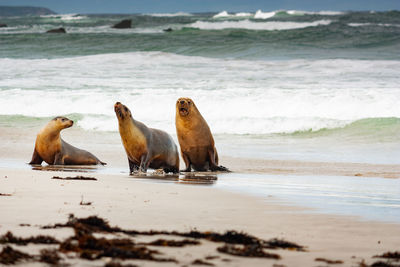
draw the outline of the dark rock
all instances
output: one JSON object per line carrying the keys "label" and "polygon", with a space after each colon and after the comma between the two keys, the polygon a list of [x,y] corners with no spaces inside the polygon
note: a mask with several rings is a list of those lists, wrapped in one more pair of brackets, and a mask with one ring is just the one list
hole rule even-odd
{"label": "dark rock", "polygon": [[174,30],[171,28],[166,28],[168,29],[163,29],[164,32],[171,32]]}
{"label": "dark rock", "polygon": [[0,28],[8,27],[7,26],[7,24],[1,24],[0,22]]}
{"label": "dark rock", "polygon": [[47,31],[46,33],[66,33],[66,30],[65,29],[61,27],[62,28],[52,29]]}
{"label": "dark rock", "polygon": [[131,28],[132,22],[132,20],[130,19],[126,19],[124,20],[123,20],[113,26],[112,28],[122,29]]}

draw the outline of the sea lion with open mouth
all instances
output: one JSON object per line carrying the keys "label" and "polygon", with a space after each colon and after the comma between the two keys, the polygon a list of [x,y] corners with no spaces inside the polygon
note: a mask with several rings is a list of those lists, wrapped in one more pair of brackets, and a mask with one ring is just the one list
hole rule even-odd
{"label": "sea lion with open mouth", "polygon": [[186,165],[186,169],[183,171],[190,172],[192,168],[196,171],[229,171],[226,167],[218,166],[218,156],[213,137],[207,123],[198,110],[193,101],[189,98],[179,98],[176,103],[176,129],[181,151],[182,157]]}
{"label": "sea lion with open mouth", "polygon": [[137,171],[146,172],[148,168],[157,169],[162,168],[166,173],[170,172],[177,173],[179,172],[179,154],[175,143],[169,134],[161,130],[149,128],[142,123],[133,119],[131,112],[127,107],[119,102],[114,105],[114,109],[118,120],[120,136],[128,158],[130,173]]}
{"label": "sea lion with open mouth", "polygon": [[50,165],[93,165],[100,164],[105,165],[106,163],[102,162],[94,155],[87,151],[79,149],[69,144],[62,139],[60,135],[60,131],[73,125],[73,121],[65,117],[60,117],[60,116],[53,119],[38,133],[32,158],[30,164],[40,164],[44,161]]}

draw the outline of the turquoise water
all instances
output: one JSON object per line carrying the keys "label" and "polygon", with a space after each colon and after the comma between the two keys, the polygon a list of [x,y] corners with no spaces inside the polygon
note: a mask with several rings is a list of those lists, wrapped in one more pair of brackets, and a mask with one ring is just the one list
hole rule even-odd
{"label": "turquoise water", "polygon": [[[48,58],[145,51],[155,51],[194,56],[260,60],[304,58],[309,59],[333,59],[337,58],[356,59],[399,59],[400,39],[400,11],[382,12],[317,12],[311,13],[282,11],[271,13],[226,14],[227,16],[211,14],[178,14],[174,16],[170,14],[148,15],[82,15],[76,14],[33,17],[1,18],[2,23],[8,24],[8,28],[0,29],[1,39],[0,57],[23,58]],[[116,30],[109,27],[123,19],[132,19],[134,28],[126,30]],[[50,35],[42,34],[48,29],[64,27],[69,34],[65,35]],[[163,29],[172,28],[173,32],[163,32]]]}

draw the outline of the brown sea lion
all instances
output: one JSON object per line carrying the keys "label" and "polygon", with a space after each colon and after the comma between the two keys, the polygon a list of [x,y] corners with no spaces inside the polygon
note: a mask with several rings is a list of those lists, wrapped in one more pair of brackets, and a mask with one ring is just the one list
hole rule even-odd
{"label": "brown sea lion", "polygon": [[186,169],[183,171],[190,172],[192,168],[196,171],[229,171],[226,167],[218,166],[218,156],[213,137],[209,127],[194,103],[190,98],[179,98],[176,104],[176,127],[177,135],[181,150],[182,157],[186,165]]}
{"label": "brown sea lion", "polygon": [[157,169],[161,168],[166,172],[179,173],[179,154],[175,143],[170,135],[163,131],[156,129],[149,128],[142,123],[133,119],[131,112],[127,107],[119,102],[114,105],[114,109],[119,123],[119,130],[122,142],[128,158],[130,173],[137,171],[146,172],[148,168]]}
{"label": "brown sea lion", "polygon": [[55,117],[44,127],[40,131],[37,136],[34,150],[31,162],[28,164],[40,164],[44,161],[50,165],[93,165],[100,164],[105,165],[106,163],[102,162],[94,155],[87,151],[79,149],[65,142],[60,136],[60,131],[73,125],[73,121],[65,117]]}

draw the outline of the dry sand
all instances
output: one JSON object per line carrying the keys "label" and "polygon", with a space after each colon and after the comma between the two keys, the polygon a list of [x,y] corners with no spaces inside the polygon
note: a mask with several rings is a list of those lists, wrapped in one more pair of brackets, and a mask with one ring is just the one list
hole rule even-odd
{"label": "dry sand", "polygon": [[[326,258],[332,260],[341,260],[345,263],[338,266],[357,266],[362,260],[373,262],[372,256],[385,252],[400,250],[400,225],[378,222],[369,222],[354,218],[342,216],[317,214],[307,209],[276,204],[276,200],[260,199],[217,189],[211,186],[199,186],[172,182],[166,183],[159,180],[131,178],[125,173],[108,174],[100,173],[86,173],[82,175],[96,177],[98,181],[70,181],[50,179],[54,176],[75,176],[83,173],[69,172],[39,171],[2,164],[0,168],[0,193],[12,195],[0,197],[0,235],[10,231],[19,236],[27,236],[39,234],[51,234],[60,239],[73,235],[70,229],[41,230],[39,226],[66,222],[68,215],[72,213],[79,217],[97,215],[108,220],[111,225],[127,229],[146,230],[170,230],[187,231],[192,229],[223,232],[227,230],[243,231],[263,239],[281,238],[307,247],[307,252],[282,250],[270,251],[281,255],[281,260],[236,257],[217,252],[216,247],[223,245],[201,240],[201,246],[190,246],[183,248],[154,248],[178,260],[180,264],[172,263],[158,263],[146,261],[132,261],[141,266],[188,266],[196,259],[203,259],[207,256],[216,255],[220,257],[209,261],[219,266],[326,266],[325,262],[315,262],[315,258]],[[126,159],[117,134],[107,134],[83,132],[78,129],[71,129],[63,135],[65,139],[75,145],[89,150],[109,163],[109,168],[125,166],[127,171]],[[221,155],[223,163],[236,171],[266,173],[293,173],[303,175],[333,175],[337,165],[331,164],[324,170],[323,163],[310,163],[306,165],[296,162],[279,164],[278,171],[273,167],[280,162],[268,165],[267,161],[257,161],[231,158]],[[0,160],[6,162],[10,159],[22,162],[29,162],[37,128],[17,130],[5,127],[0,129]],[[385,165],[354,165],[350,163],[342,165],[348,175],[372,173],[383,174],[378,176],[398,177],[399,171],[398,167]],[[70,263],[87,266],[102,266],[108,259],[92,262],[82,260],[68,259]],[[34,254],[38,250],[37,246],[21,247],[14,247]],[[80,205],[82,198],[84,202],[93,202],[88,206]],[[19,226],[27,223],[31,226]],[[148,236],[147,240],[156,240]],[[352,170],[352,166],[359,167]]]}

